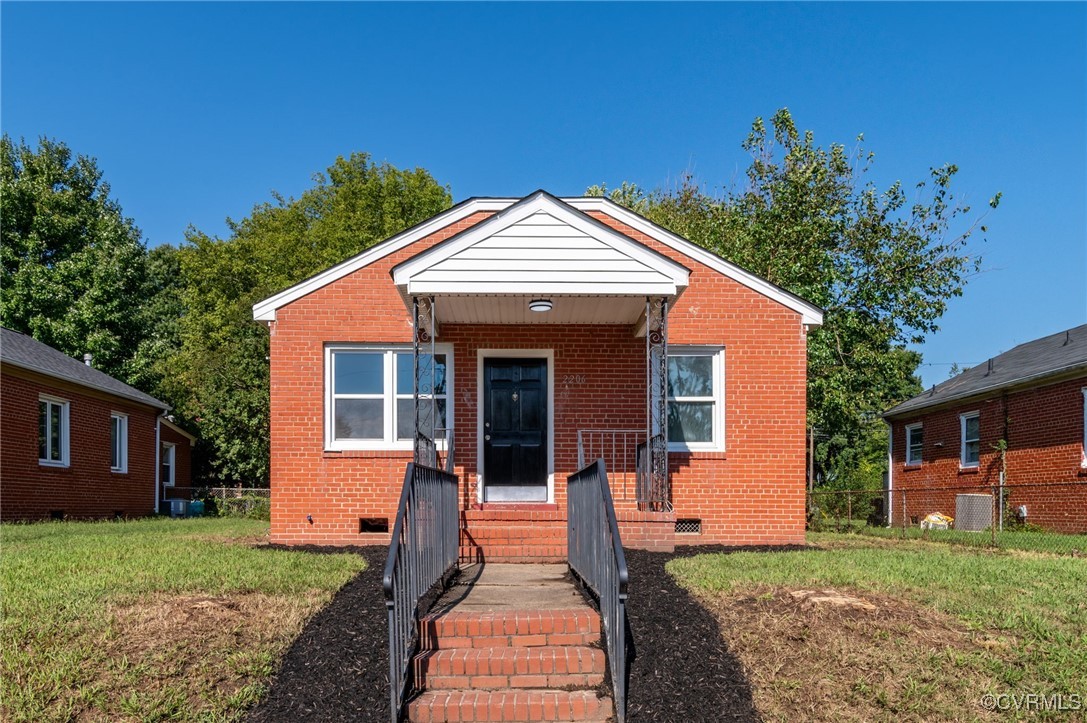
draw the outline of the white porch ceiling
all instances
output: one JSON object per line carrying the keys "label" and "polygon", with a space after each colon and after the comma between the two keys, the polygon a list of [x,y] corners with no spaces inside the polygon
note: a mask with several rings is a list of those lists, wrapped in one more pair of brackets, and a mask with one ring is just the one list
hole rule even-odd
{"label": "white porch ceiling", "polygon": [[637,324],[644,314],[646,301],[644,296],[546,296],[552,301],[553,309],[547,312],[533,312],[528,307],[529,302],[537,297],[533,295],[493,295],[445,296],[435,296],[435,309],[438,324]]}

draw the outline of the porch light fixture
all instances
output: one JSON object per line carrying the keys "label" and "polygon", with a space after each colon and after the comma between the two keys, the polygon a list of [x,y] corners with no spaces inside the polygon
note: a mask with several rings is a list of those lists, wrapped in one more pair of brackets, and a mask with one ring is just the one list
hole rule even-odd
{"label": "porch light fixture", "polygon": [[553,307],[552,301],[548,299],[539,298],[541,299],[534,299],[529,302],[529,310],[536,312],[545,312],[550,311]]}

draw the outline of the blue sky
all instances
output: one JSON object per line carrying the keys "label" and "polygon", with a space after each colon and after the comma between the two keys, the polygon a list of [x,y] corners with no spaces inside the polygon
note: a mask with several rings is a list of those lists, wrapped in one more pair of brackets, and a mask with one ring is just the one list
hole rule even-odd
{"label": "blue sky", "polygon": [[952,162],[962,169],[955,187],[979,212],[996,190],[1005,194],[1000,209],[987,219],[986,272],[973,279],[923,347],[926,385],[946,379],[949,362],[976,363],[1027,340],[1087,322],[1087,4],[399,4],[81,4],[4,2],[0,9],[0,126],[14,137],[52,136],[98,159],[115,196],[152,244],[180,242],[189,223],[209,233],[225,233],[225,217],[240,218],[274,191],[296,196],[337,156],[363,150],[400,167],[424,166],[459,199],[474,195],[520,195],[541,187],[558,194],[580,194],[590,184],[628,180],[648,188],[671,184],[689,169],[710,187],[727,186],[741,176],[748,160],[740,146],[753,120],[786,105],[820,143],[852,143],[859,132],[877,156],[873,180],[882,186],[924,179],[930,167]]}

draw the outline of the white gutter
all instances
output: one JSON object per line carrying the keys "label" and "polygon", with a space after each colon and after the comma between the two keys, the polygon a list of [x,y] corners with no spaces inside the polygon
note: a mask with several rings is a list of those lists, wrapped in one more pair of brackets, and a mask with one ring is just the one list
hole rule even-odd
{"label": "white gutter", "polygon": [[154,493],[155,502],[154,513],[159,515],[160,509],[160,485],[161,462],[160,458],[161,450],[161,443],[160,439],[162,415],[159,415],[156,419],[155,454],[155,472],[154,476],[155,484],[155,495]]}

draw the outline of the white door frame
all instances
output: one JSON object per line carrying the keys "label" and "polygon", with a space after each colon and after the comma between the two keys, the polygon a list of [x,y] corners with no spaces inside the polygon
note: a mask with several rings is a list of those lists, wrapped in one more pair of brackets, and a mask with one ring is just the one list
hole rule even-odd
{"label": "white door frame", "polygon": [[554,475],[555,411],[554,406],[555,376],[554,349],[477,349],[477,479],[477,502],[482,504],[484,500],[485,473],[484,466],[484,391],[483,387],[484,367],[484,360],[488,358],[514,358],[545,359],[547,368],[547,475],[547,504],[555,504]]}

